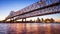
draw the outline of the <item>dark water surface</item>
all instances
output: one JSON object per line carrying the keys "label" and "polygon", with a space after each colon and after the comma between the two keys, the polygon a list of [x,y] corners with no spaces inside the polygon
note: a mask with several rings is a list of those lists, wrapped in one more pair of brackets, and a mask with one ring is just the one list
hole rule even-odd
{"label": "dark water surface", "polygon": [[0,34],[60,34],[60,24],[54,23],[0,23]]}

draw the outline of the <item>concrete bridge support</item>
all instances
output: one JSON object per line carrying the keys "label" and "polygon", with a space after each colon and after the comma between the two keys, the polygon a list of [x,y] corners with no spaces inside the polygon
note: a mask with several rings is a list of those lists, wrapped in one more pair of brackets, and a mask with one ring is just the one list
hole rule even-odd
{"label": "concrete bridge support", "polygon": [[15,18],[11,18],[10,21],[11,24],[13,21],[13,24],[15,20],[13,19]]}
{"label": "concrete bridge support", "polygon": [[21,22],[26,22],[26,18],[25,18],[21,20],[23,21]]}

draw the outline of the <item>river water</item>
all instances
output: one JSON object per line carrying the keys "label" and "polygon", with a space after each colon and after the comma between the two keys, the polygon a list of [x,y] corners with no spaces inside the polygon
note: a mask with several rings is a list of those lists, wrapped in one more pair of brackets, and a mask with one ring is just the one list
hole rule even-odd
{"label": "river water", "polygon": [[0,23],[0,34],[60,34],[60,24],[56,23]]}

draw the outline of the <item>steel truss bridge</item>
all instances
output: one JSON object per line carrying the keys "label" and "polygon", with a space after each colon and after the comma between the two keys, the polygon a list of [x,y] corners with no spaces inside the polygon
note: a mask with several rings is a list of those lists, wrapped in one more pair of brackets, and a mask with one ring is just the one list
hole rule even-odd
{"label": "steel truss bridge", "polygon": [[5,21],[9,19],[12,20],[25,19],[31,17],[40,16],[44,15],[53,14],[60,13],[60,0],[41,0],[28,6],[20,10],[16,11],[17,12],[11,11],[10,14],[6,17]]}

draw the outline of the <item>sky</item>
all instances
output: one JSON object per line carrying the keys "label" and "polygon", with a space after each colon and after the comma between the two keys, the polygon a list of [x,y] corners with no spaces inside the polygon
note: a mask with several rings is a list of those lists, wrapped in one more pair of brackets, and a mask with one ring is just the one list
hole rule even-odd
{"label": "sky", "polygon": [[[0,20],[4,20],[6,16],[7,17],[11,11],[15,11],[15,12],[21,9],[23,9],[23,8],[28,6],[38,1],[39,0],[0,0]],[[45,18],[43,19],[48,18],[54,18],[56,20],[60,20],[60,15],[59,17],[60,13],[58,14],[47,15],[41,16],[37,16],[40,18]],[[34,18],[29,18],[26,20],[38,18],[36,17],[32,17]]]}

